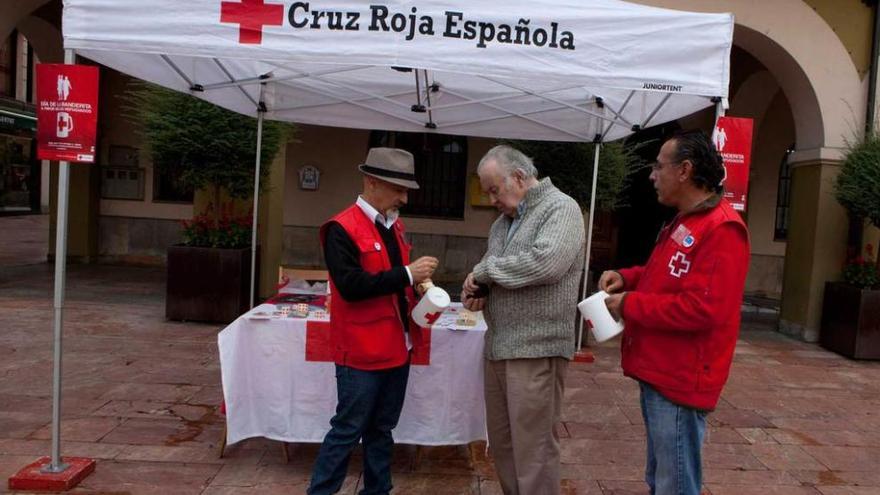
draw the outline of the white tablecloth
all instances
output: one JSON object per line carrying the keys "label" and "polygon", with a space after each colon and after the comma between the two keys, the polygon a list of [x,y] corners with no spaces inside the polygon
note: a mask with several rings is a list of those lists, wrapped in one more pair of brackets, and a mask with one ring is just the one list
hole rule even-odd
{"label": "white tablecloth", "polygon": [[[335,367],[332,362],[305,361],[307,321],[299,318],[248,319],[248,315],[256,311],[271,312],[275,306],[263,305],[240,317],[221,332],[218,337],[227,425],[227,443],[232,444],[247,438],[260,437],[289,442],[321,442],[329,429],[329,422],[335,411],[336,399]],[[456,445],[486,439],[485,409],[483,395],[482,355],[486,325],[480,318],[476,327],[455,329],[455,315],[444,314],[431,331],[430,365],[425,366],[411,365],[406,398],[399,424],[393,433],[396,442],[421,445]]]}

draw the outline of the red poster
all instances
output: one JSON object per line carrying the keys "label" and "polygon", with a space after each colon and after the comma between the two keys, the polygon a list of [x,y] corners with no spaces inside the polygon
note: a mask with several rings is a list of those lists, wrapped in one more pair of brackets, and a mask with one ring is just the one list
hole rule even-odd
{"label": "red poster", "polygon": [[749,118],[725,117],[719,118],[713,135],[713,139],[717,149],[722,154],[725,170],[725,178],[722,183],[724,187],[724,196],[737,211],[745,211],[747,201],[753,130],[753,120]]}
{"label": "red poster", "polygon": [[37,64],[38,159],[94,163],[98,104],[98,68],[89,66],[58,64]]}

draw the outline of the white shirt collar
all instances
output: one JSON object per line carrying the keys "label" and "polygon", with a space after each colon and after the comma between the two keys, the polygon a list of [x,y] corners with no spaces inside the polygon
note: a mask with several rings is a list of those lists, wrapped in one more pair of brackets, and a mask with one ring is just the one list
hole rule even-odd
{"label": "white shirt collar", "polygon": [[387,228],[390,229],[396,221],[399,215],[397,211],[393,212],[387,217],[381,213],[360,196],[359,195],[356,203],[370,220],[374,223],[378,220]]}

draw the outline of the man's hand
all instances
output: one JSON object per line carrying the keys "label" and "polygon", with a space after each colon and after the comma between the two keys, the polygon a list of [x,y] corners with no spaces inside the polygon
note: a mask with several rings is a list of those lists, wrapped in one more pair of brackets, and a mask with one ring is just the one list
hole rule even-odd
{"label": "man's hand", "polygon": [[618,292],[623,289],[624,285],[623,277],[617,271],[604,271],[601,276],[598,283],[599,289],[608,293],[611,294]]}
{"label": "man's hand", "polygon": [[463,284],[463,291],[469,294],[469,295],[475,293],[479,288],[478,284],[474,279],[474,275],[472,271],[467,276]]}
{"label": "man's hand", "polygon": [[408,266],[408,267],[413,278],[413,283],[417,285],[425,280],[429,279],[433,274],[439,263],[439,259],[429,256],[424,256],[417,259]]}
{"label": "man's hand", "polygon": [[415,290],[416,294],[420,297],[426,293],[428,289],[433,284],[432,279],[428,278],[419,283],[415,284]]}
{"label": "man's hand", "polygon": [[480,311],[484,308],[486,301],[486,297],[474,297],[474,294],[481,288],[474,279],[473,271],[466,278],[463,284],[463,288],[460,299],[464,307],[469,310],[475,312]]}
{"label": "man's hand", "polygon": [[470,311],[475,312],[482,311],[485,306],[486,298],[475,298],[465,291],[461,292],[461,301],[464,307]]}
{"label": "man's hand", "polygon": [[619,321],[622,317],[622,305],[625,292],[611,295],[605,299],[605,303],[607,308],[614,319]]}

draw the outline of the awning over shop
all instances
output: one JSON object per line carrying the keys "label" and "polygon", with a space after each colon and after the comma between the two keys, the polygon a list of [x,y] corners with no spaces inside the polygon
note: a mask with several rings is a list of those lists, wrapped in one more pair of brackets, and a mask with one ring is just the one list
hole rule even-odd
{"label": "awning over shop", "polygon": [[0,106],[0,132],[12,132],[19,131],[35,132],[37,120],[34,114],[23,110],[12,110],[6,109]]}

